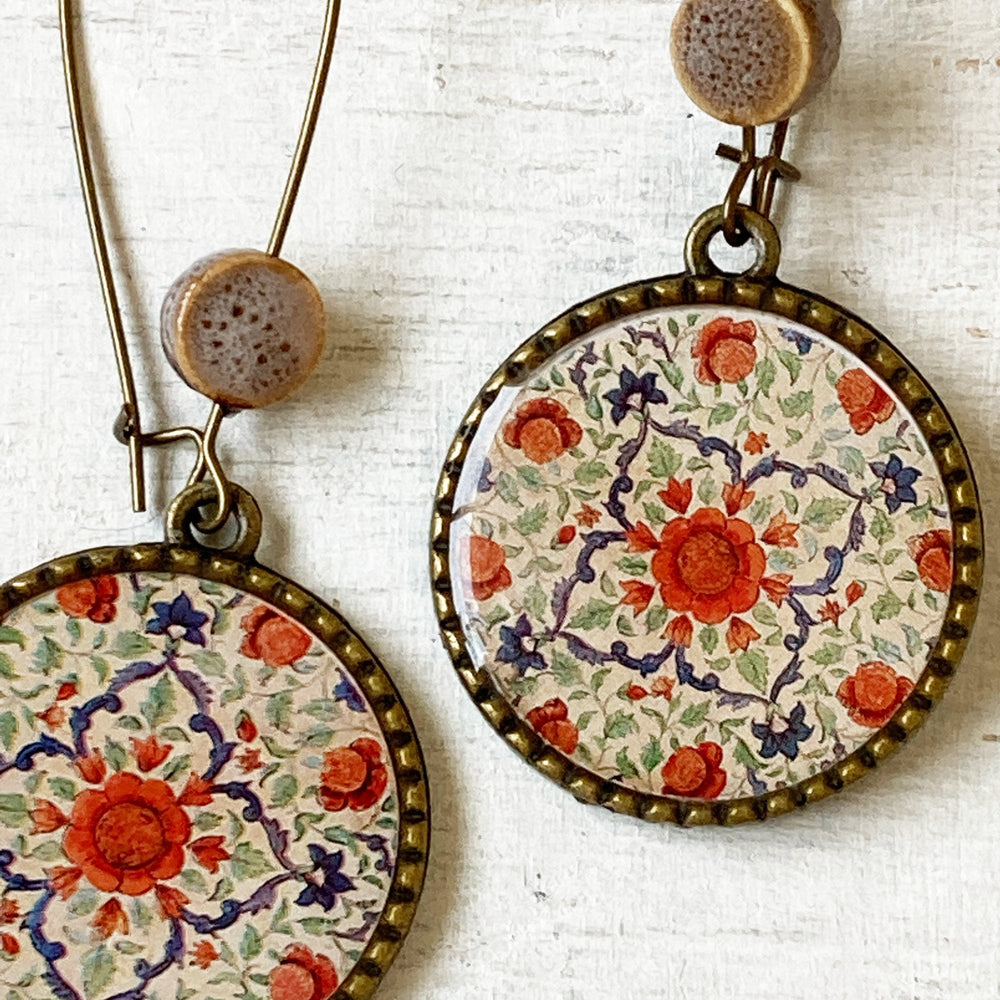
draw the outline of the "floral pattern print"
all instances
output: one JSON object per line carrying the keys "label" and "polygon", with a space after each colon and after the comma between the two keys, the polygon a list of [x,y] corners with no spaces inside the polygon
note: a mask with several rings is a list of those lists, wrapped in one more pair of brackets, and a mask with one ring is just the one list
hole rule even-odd
{"label": "floral pattern print", "polygon": [[68,585],[11,612],[0,625],[0,823],[6,833],[0,853],[0,956],[9,1000],[136,1000],[204,996],[219,1000],[328,1000],[360,958],[386,905],[396,862],[399,809],[388,747],[373,711],[339,659],[307,630],[268,604],[227,586],[191,577],[149,573],[100,577]]}
{"label": "floral pattern print", "polygon": [[499,396],[480,423],[458,485],[452,529],[451,576],[469,650],[540,739],[602,779],[652,795],[709,800],[761,795],[796,783],[837,764],[886,724],[913,690],[940,632],[952,584],[952,534],[944,486],[926,441],[897,396],[858,359],[818,332],[762,311],[721,307],[666,308],[615,321],[588,334]]}

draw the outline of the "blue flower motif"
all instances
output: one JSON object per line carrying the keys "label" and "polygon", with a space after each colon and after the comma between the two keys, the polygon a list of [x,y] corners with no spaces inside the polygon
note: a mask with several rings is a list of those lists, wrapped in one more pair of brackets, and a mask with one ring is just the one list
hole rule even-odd
{"label": "blue flower motif", "polygon": [[547,664],[541,654],[534,650],[525,649],[524,640],[532,637],[532,629],[526,613],[522,615],[514,626],[501,626],[500,630],[501,646],[496,655],[496,661],[515,665],[523,676],[528,669],[547,670]]}
{"label": "blue flower motif", "polygon": [[318,883],[309,877],[308,884],[297,897],[296,903],[302,906],[318,905],[328,912],[333,908],[337,901],[337,897],[356,888],[355,883],[341,871],[344,859],[344,851],[327,852],[321,845],[311,844],[309,848],[310,857],[315,867],[315,873],[321,875]]}
{"label": "blue flower motif", "polygon": [[493,489],[495,482],[489,478],[492,471],[492,464],[488,458],[483,461],[477,486],[478,493],[486,493]]}
{"label": "blue flower motif", "polygon": [[795,760],[799,752],[799,744],[808,739],[814,732],[814,728],[804,723],[806,709],[803,703],[799,702],[789,715],[786,729],[780,733],[774,730],[773,723],[752,723],[752,734],[761,741],[760,755],[765,759],[772,759],[780,753],[789,760]]}
{"label": "blue flower motif", "polygon": [[903,503],[917,503],[917,495],[913,485],[922,474],[917,468],[905,467],[898,455],[892,454],[888,462],[872,462],[869,469],[882,480],[882,490],[885,495],[887,507],[890,513],[896,513]]}
{"label": "blue flower motif", "polygon": [[792,329],[782,329],[781,334],[784,339],[796,345],[799,355],[805,355],[809,353],[815,341],[804,334]]}
{"label": "blue flower motif", "polygon": [[151,634],[160,635],[166,634],[174,638],[183,630],[183,637],[187,642],[204,647],[206,643],[201,628],[210,620],[208,615],[195,609],[188,595],[182,592],[173,602],[154,602],[153,607],[156,616],[146,623],[146,631]]}
{"label": "blue flower motif", "polygon": [[349,709],[356,712],[361,712],[365,711],[365,704],[359,692],[351,682],[343,670],[337,670],[340,676],[340,680],[334,690],[334,699],[337,701],[345,701]]}
{"label": "blue flower motif", "polygon": [[[612,404],[611,418],[617,426],[624,420],[629,411],[650,404],[664,404],[668,402],[667,394],[656,386],[656,373],[647,373],[640,378],[626,366],[620,373],[620,387],[606,393],[603,397]],[[631,401],[634,396],[640,397],[638,407],[634,406]]]}

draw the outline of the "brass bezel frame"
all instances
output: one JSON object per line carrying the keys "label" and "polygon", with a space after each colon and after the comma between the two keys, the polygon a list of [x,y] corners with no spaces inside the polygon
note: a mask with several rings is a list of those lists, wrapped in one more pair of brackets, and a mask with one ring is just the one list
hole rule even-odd
{"label": "brass bezel frame", "polygon": [[[442,638],[460,678],[487,721],[514,750],[545,775],[569,790],[578,800],[649,821],[687,825],[730,825],[777,816],[823,799],[863,776],[893,754],[922,724],[945,690],[963,655],[976,614],[983,571],[984,539],[978,492],[964,446],[943,404],[909,362],[879,333],[857,317],[824,298],[772,279],[761,281],[733,275],[704,276],[684,273],[621,286],[578,304],[541,329],[518,348],[489,379],[465,417],[449,451],[438,486],[431,530],[431,582]],[[660,307],[723,305],[761,310],[811,327],[850,351],[890,384],[924,433],[945,483],[953,526],[954,583],[941,633],[912,694],[883,728],[838,764],[795,785],[758,796],[719,802],[693,801],[638,792],[603,779],[575,763],[540,738],[511,708],[486,669],[477,668],[469,652],[454,601],[449,566],[450,530],[455,495],[470,444],[484,414],[504,387],[521,384],[557,353],[595,329],[620,318]]]}
{"label": "brass bezel frame", "polygon": [[366,644],[337,612],[299,585],[252,561],[242,561],[210,550],[169,544],[138,544],[133,546],[92,549],[54,559],[8,581],[0,589],[0,622],[14,608],[64,585],[96,576],[115,573],[152,572],[184,574],[237,588],[268,602],[315,634],[340,660],[366,696],[384,732],[396,778],[400,815],[397,862],[384,909],[363,953],[334,994],[332,1000],[370,1000],[410,931],[424,883],[430,842],[430,808],[424,758],[409,714],[388,674]]}

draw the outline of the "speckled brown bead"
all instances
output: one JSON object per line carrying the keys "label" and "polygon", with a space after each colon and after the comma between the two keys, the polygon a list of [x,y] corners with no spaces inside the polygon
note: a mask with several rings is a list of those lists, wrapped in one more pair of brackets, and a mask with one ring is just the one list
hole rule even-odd
{"label": "speckled brown bead", "polygon": [[167,294],[161,312],[161,340],[171,365],[190,387],[230,409],[260,408],[275,403],[295,391],[316,368],[324,343],[324,305],[313,283],[290,263],[256,250],[226,250],[198,260],[174,282]]}
{"label": "speckled brown bead", "polygon": [[727,123],[743,126],[761,125],[783,120],[802,108],[828,80],[838,61],[842,31],[829,0],[683,0],[673,25],[671,50],[675,69],[685,91],[702,110]]}

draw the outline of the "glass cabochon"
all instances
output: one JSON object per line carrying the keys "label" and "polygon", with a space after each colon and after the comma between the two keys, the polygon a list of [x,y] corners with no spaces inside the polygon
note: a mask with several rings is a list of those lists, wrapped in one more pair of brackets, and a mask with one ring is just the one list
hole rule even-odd
{"label": "glass cabochon", "polygon": [[887,726],[913,692],[943,631],[953,585],[954,539],[948,491],[928,440],[888,381],[829,336],[777,314],[730,305],[701,304],[652,309],[600,323],[534,368],[518,385],[503,382],[470,431],[449,520],[449,576],[466,653],[532,733],[605,785],[651,796],[712,803],[765,796],[835,768]]}
{"label": "glass cabochon", "polygon": [[[399,884],[401,845],[414,843],[413,822],[403,820],[401,800],[425,794],[419,753],[404,796],[382,719],[406,730],[410,722],[389,688],[390,709],[377,712],[362,687],[378,687],[385,675],[370,662],[362,685],[349,666],[370,656],[329,609],[311,605],[341,644],[342,657],[287,610],[235,586],[187,573],[139,571],[88,575],[15,603],[0,626],[0,822],[5,828],[0,863],[0,945],[4,980],[18,998],[212,997],[218,1000],[324,1000],[352,982],[346,996],[368,996],[409,923],[399,910],[386,922],[391,891],[398,902],[416,902]],[[423,854],[402,878],[419,893]],[[241,573],[267,576],[270,588],[281,579],[257,568],[239,567]],[[379,954],[378,938],[393,942]]]}

